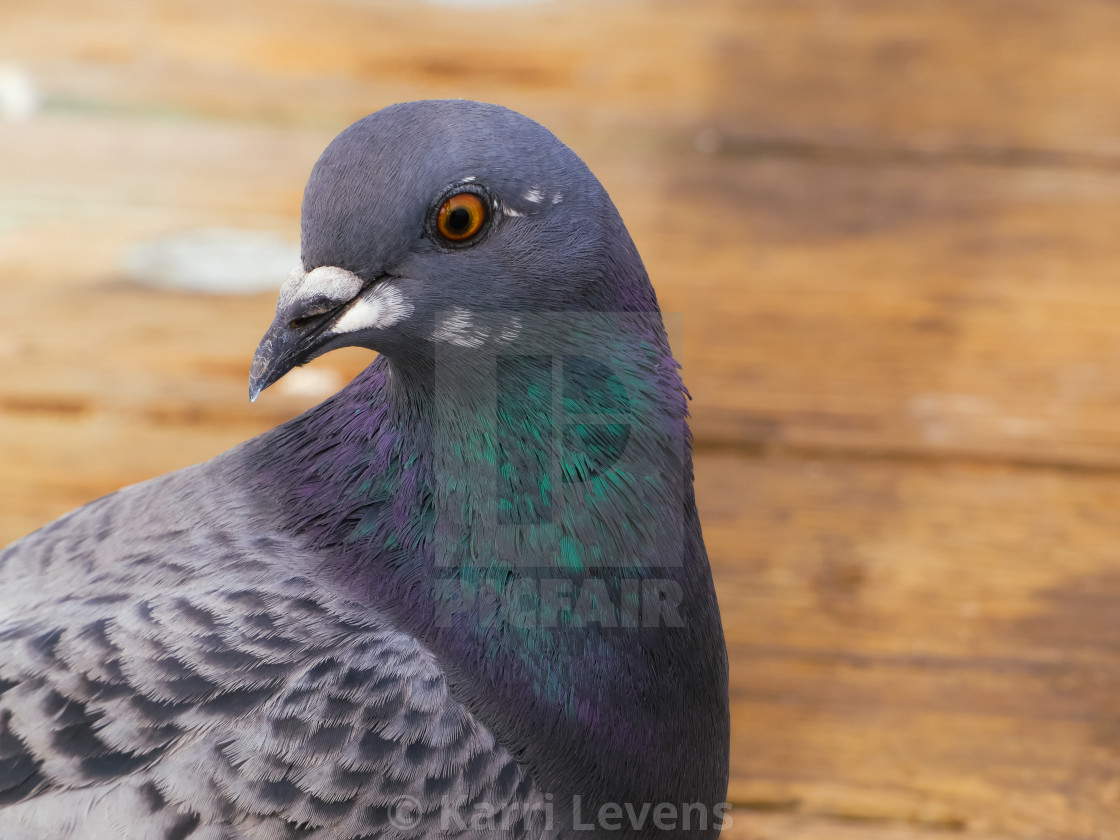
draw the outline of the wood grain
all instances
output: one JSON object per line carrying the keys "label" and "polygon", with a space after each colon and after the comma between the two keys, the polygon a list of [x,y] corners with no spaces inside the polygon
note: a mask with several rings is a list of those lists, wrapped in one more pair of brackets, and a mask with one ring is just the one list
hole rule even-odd
{"label": "wood grain", "polygon": [[[646,257],[665,309],[678,314],[683,325],[681,350],[694,396],[698,438],[750,445],[867,450],[1097,467],[1120,465],[1120,381],[1111,371],[1120,355],[1120,291],[1112,279],[1112,232],[1120,223],[1120,173],[1084,173],[957,164],[934,167],[740,157],[706,157],[655,149],[632,153],[590,146]],[[60,283],[102,283],[119,277],[120,252],[136,238],[208,223],[294,231],[302,179],[330,133],[219,125],[134,124],[106,117],[53,116],[6,131],[0,168],[9,187],[0,201],[0,215],[12,220],[0,266],[8,278],[57,277]],[[71,151],[71,136],[79,128],[89,142],[78,155]],[[31,329],[31,309],[14,327]]]}
{"label": "wood grain", "polygon": [[710,455],[697,462],[698,490],[733,662],[734,735],[732,800],[770,810],[1002,836],[1108,836],[1120,816],[1118,705],[1120,630],[1113,607],[1120,595],[1114,548],[1120,541],[1120,479],[1048,470],[838,459],[816,460]]}
{"label": "wood grain", "polygon": [[698,492],[730,644],[734,714],[731,840],[1092,839],[1114,837],[1120,825],[1120,564],[1120,376],[1120,286],[1115,283],[1120,206],[1120,5],[1106,0],[632,0],[596,5],[583,0],[486,9],[357,0],[143,1],[7,0],[0,9],[0,58],[24,65],[42,89],[44,108],[32,121],[0,127],[0,545],[100,494],[212,455],[306,408],[368,361],[360,351],[332,354],[250,407],[245,394],[249,354],[272,315],[273,295],[205,296],[143,290],[122,280],[122,257],[138,240],[214,224],[296,235],[302,182],[323,146],[350,121],[393,101],[454,95],[502,102],[542,120],[582,155],[614,196],[646,260],[663,305],[680,326],[675,341],[694,400]]}

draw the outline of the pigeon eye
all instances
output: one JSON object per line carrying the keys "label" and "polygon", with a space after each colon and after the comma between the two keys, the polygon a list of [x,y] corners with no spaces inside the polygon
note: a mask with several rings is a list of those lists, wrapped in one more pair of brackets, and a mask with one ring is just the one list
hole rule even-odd
{"label": "pigeon eye", "polygon": [[443,238],[453,243],[463,243],[478,234],[484,225],[487,217],[486,205],[481,197],[472,192],[463,192],[451,196],[440,207],[436,221],[437,231]]}

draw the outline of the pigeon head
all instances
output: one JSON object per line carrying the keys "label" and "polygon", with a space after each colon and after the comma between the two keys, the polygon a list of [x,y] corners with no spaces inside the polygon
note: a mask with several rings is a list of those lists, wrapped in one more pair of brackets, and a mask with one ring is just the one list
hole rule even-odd
{"label": "pigeon head", "polygon": [[[252,399],[292,368],[336,348],[362,345],[402,364],[432,354],[437,346],[469,350],[488,343],[516,340],[520,312],[657,310],[636,250],[605,190],[580,159],[543,126],[507,108],[467,101],[416,101],[389,107],[352,124],[329,145],[313,169],[303,200],[302,262],[282,288],[275,319],[255,355],[249,388]],[[618,262],[634,264],[633,272],[618,271]]]}

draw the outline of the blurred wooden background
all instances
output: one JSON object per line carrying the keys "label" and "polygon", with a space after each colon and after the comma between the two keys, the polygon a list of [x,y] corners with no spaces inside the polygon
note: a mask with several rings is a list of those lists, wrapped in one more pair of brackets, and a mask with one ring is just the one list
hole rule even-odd
{"label": "blurred wooden background", "polygon": [[22,67],[41,91],[41,109],[29,119],[0,124],[0,545],[104,492],[207,457],[308,407],[366,362],[362,353],[333,354],[312,366],[321,374],[246,402],[248,359],[271,317],[276,293],[221,297],[145,289],[122,279],[122,259],[136,241],[217,224],[297,236],[298,202],[309,167],[338,129],[390,102],[433,96],[497,100],[543,121],[583,156],[612,192],[646,259],[666,311],[681,313],[685,377],[693,393],[700,502],[727,627],[733,670],[733,838],[804,840],[1120,837],[1120,4],[1106,0],[573,0],[498,7],[347,0],[100,0],[5,0],[0,8],[0,59]]}

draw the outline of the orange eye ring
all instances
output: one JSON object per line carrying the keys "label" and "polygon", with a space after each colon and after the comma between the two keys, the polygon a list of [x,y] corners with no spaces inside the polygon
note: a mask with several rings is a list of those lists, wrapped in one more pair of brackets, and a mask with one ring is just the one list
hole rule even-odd
{"label": "orange eye ring", "polygon": [[441,206],[436,219],[436,227],[439,234],[448,241],[454,243],[462,243],[477,235],[483,227],[487,218],[487,208],[483,198],[472,192],[462,192],[449,197]]}

